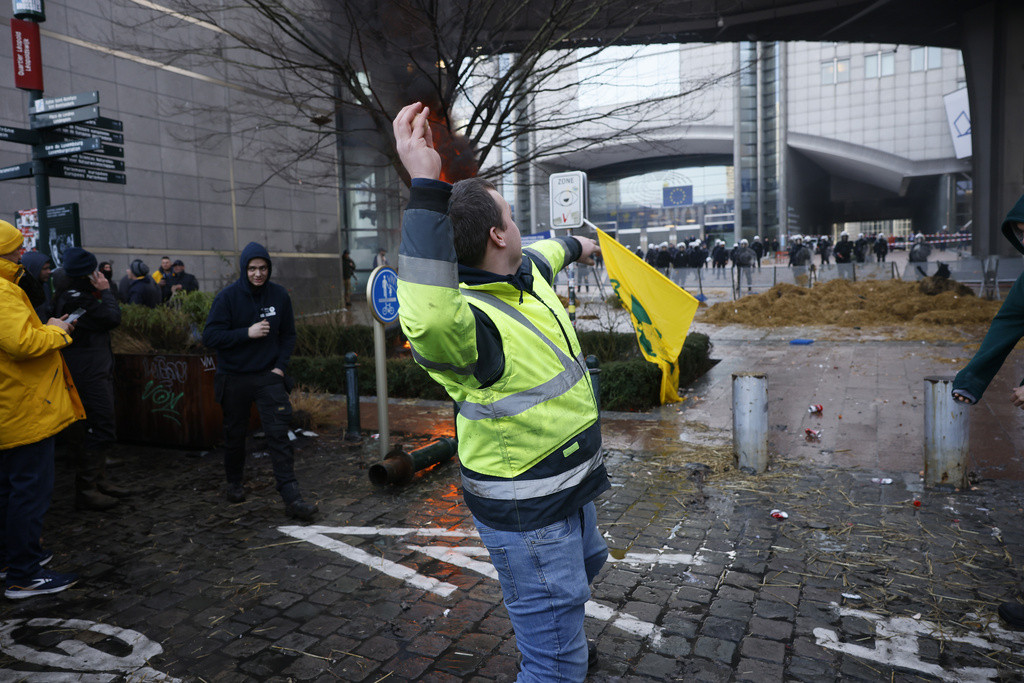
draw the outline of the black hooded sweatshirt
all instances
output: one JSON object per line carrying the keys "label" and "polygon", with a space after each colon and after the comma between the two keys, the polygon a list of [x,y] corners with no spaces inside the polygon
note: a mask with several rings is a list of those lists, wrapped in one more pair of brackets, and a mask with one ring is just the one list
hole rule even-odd
{"label": "black hooded sweatshirt", "polygon": [[[965,393],[973,404],[981,397],[1011,351],[1024,334],[1024,273],[1022,273],[1011,288],[990,326],[978,350],[967,366],[957,373],[953,383],[953,391]],[[1002,232],[1018,252],[1024,253],[1022,234],[1017,228],[1017,223],[1024,223],[1024,196],[1021,196],[1002,224]]]}
{"label": "black hooded sweatshirt", "polygon": [[[252,241],[243,249],[239,259],[240,277],[216,295],[207,319],[202,340],[204,345],[217,351],[217,373],[231,375],[266,373],[276,369],[286,371],[296,340],[293,311],[289,295],[284,287],[270,281],[272,264],[268,251],[261,245]],[[263,285],[256,287],[248,281],[247,270],[250,261],[256,258],[266,259],[269,269],[267,279]],[[248,336],[249,326],[266,319],[270,324],[270,333],[265,337],[253,339]]]}

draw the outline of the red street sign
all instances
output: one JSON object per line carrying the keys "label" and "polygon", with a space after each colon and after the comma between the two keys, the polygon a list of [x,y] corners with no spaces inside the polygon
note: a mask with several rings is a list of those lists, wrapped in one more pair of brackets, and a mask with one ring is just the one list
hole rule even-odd
{"label": "red street sign", "polygon": [[35,23],[13,18],[10,21],[13,49],[15,85],[21,89],[43,91],[43,86],[41,50],[39,25]]}

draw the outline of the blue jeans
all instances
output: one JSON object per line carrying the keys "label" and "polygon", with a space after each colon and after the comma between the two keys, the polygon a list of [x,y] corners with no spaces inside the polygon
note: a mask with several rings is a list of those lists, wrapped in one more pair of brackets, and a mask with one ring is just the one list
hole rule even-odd
{"label": "blue jeans", "polygon": [[522,657],[518,683],[547,683],[557,681],[583,681],[587,673],[587,642],[583,627],[585,605],[590,596],[589,585],[607,559],[607,547],[597,528],[595,507],[592,501],[564,519],[540,529],[525,532],[495,531],[474,517],[474,521],[499,577],[506,605]]}
{"label": "blue jeans", "polygon": [[17,583],[33,578],[39,571],[39,561],[43,556],[40,541],[44,517],[49,508],[54,484],[54,437],[49,437],[38,442],[0,451],[0,518],[4,525],[3,543],[0,547],[0,559],[8,567],[7,584]]}

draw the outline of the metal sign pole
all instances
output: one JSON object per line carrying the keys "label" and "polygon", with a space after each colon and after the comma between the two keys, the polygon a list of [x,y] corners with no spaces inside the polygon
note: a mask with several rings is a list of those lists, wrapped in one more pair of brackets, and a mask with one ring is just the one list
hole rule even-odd
{"label": "metal sign pole", "polygon": [[379,429],[380,454],[383,459],[390,450],[390,438],[388,418],[388,403],[386,369],[385,325],[393,323],[398,319],[397,272],[388,266],[379,266],[370,273],[367,284],[367,299],[374,321],[374,336],[376,383]]}
{"label": "metal sign pole", "polygon": [[382,322],[374,320],[374,339],[377,403],[377,409],[379,428],[379,448],[381,457],[385,458],[390,449],[390,441],[386,365],[385,330]]}

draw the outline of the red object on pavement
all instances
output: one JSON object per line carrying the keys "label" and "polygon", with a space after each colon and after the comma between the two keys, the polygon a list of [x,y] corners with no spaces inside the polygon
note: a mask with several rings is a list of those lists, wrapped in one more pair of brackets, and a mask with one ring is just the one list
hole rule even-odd
{"label": "red object on pavement", "polygon": [[808,411],[810,414],[821,415],[823,412],[823,405],[819,404],[813,404],[809,406]]}

